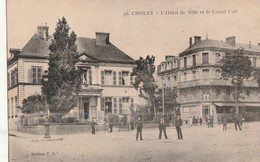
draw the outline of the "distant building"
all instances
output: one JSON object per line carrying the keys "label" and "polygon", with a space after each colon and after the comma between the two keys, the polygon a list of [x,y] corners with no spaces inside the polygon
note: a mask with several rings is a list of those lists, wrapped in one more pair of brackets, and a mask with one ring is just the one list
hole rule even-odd
{"label": "distant building", "polygon": [[[252,66],[256,68],[260,68],[260,45],[252,45],[250,41],[249,44],[236,43],[235,37],[226,38],[226,41],[220,41],[207,39],[202,41],[200,36],[194,36],[194,44],[191,37],[189,41],[190,46],[179,55],[178,60],[180,63],[179,67],[172,66],[169,57],[166,57],[166,61],[161,63],[158,67],[159,87],[166,86],[172,87],[176,86],[175,79],[172,79],[172,76],[177,76],[179,95],[178,100],[181,106],[180,112],[183,120],[188,120],[190,116],[197,116],[206,118],[214,114],[215,121],[224,116],[231,118],[235,107],[235,102],[233,92],[233,86],[230,80],[225,80],[221,78],[220,60],[228,53],[234,52],[235,49],[243,48],[245,55],[249,56],[252,62]],[[249,81],[245,80],[244,82],[243,99],[239,100],[240,113],[249,120],[260,120],[260,91],[257,82],[251,79]]]}
{"label": "distant building", "polygon": [[[96,32],[96,38],[94,39],[78,37],[76,43],[78,46],[78,50],[81,55],[77,67],[85,70],[84,74],[82,74],[82,90],[79,97],[77,107],[79,116],[77,118],[84,120],[90,120],[93,118],[97,118],[102,121],[107,113],[121,114],[129,114],[131,110],[135,110],[136,103],[143,103],[139,97],[137,92],[132,85],[134,78],[130,74],[135,65],[135,61],[115,46],[109,41],[109,33]],[[11,56],[8,59],[8,106],[9,118],[17,118],[17,108],[22,105],[23,100],[29,96],[35,94],[41,94],[41,83],[42,75],[46,69],[48,71],[48,56],[50,52],[48,48],[51,42],[51,38],[48,34],[49,26],[38,26],[37,31],[22,49],[10,49]]]}

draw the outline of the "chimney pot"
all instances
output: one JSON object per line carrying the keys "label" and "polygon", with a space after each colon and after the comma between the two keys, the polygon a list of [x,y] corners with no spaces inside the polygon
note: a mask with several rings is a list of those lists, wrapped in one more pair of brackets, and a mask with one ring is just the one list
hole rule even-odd
{"label": "chimney pot", "polygon": [[109,37],[110,33],[96,32],[96,45],[109,45],[110,44],[109,39]]}
{"label": "chimney pot", "polygon": [[189,42],[189,47],[193,46],[192,45],[192,37],[190,37]]}
{"label": "chimney pot", "polygon": [[251,41],[249,41],[249,48],[252,48],[251,43]]}
{"label": "chimney pot", "polygon": [[235,36],[230,36],[232,37],[227,37],[226,40],[226,42],[233,46],[236,46]]}
{"label": "chimney pot", "polygon": [[195,44],[197,44],[201,42],[201,36],[194,36],[195,42]]}

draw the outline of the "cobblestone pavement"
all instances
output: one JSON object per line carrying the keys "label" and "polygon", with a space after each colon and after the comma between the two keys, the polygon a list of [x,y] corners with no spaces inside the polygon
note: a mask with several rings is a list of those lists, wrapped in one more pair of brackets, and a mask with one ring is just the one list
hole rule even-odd
{"label": "cobblestone pavement", "polygon": [[[53,140],[47,141],[42,141],[43,137],[30,135],[19,133],[9,136],[10,161],[49,161],[47,162],[57,161],[127,161],[131,162],[136,161],[198,161],[232,161],[236,162],[243,161],[260,161],[260,122],[252,122],[250,123],[243,123],[243,131],[235,131],[233,123],[228,124],[226,132],[222,131],[222,125],[217,125],[213,128],[208,128],[204,125],[202,126],[184,127],[183,132],[184,140],[177,140],[177,136],[175,128],[167,128],[168,140],[163,138],[159,141],[158,136],[159,132],[158,129],[147,129],[143,130],[143,141],[136,141],[135,137],[136,131],[124,132],[115,132],[111,133],[105,132],[98,132],[95,136],[90,133],[83,134],[52,136]],[[54,140],[62,138],[64,140]]]}

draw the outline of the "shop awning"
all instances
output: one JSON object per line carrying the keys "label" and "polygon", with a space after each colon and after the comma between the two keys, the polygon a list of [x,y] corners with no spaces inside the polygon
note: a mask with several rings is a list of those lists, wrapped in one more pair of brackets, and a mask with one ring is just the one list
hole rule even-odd
{"label": "shop awning", "polygon": [[[213,103],[217,106],[221,106],[219,107],[228,106],[226,107],[236,106],[236,104],[234,103]],[[238,106],[248,106],[246,104],[242,103],[238,103]]]}
{"label": "shop awning", "polygon": [[250,103],[246,104],[246,106],[255,107],[260,107],[260,103]]}

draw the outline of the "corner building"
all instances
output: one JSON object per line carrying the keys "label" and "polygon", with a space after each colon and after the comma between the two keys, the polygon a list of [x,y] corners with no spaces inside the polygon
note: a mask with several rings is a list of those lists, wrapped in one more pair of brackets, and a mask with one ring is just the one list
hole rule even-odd
{"label": "corner building", "polygon": [[[181,106],[180,111],[182,118],[187,121],[189,120],[190,116],[198,116],[204,119],[212,115],[214,116],[215,123],[225,115],[228,119],[232,119],[235,106],[234,92],[234,88],[230,80],[224,80],[221,76],[221,66],[219,62],[226,54],[231,53],[240,48],[244,48],[244,54],[250,57],[253,68],[260,68],[260,44],[257,45],[247,44],[236,43],[235,37],[226,38],[226,41],[220,41],[207,39],[203,40],[198,36],[194,36],[194,43],[191,37],[189,41],[189,47],[181,53],[179,55],[180,65],[177,78],[179,79],[178,84],[179,95],[178,100]],[[239,101],[240,115],[241,113],[246,120],[260,120],[260,91],[257,82],[250,77],[249,81],[244,80],[244,88],[241,95],[242,97]],[[165,79],[166,75],[163,75],[167,70],[163,67],[165,63],[161,63],[158,73],[159,79],[159,87],[161,87],[163,82],[167,85]]]}
{"label": "corner building", "polygon": [[[80,56],[77,67],[83,69],[81,88],[76,109],[78,115],[77,117],[83,121],[89,121],[95,118],[99,121],[104,120],[105,116],[110,113],[119,114],[129,114],[134,111],[137,103],[143,103],[145,102],[138,97],[138,91],[135,90],[132,84],[134,78],[130,76],[132,69],[135,65],[135,61],[130,57],[119,49],[109,41],[109,33],[96,32],[96,38],[91,39],[91,38],[78,37],[76,42]],[[44,71],[48,69],[49,46],[52,38],[48,34],[49,26],[38,26],[37,31],[26,44],[22,49],[10,48],[7,62],[8,66],[8,113],[10,126],[11,128],[13,122],[17,122],[19,106],[20,108],[24,99],[34,94],[41,94],[41,82]]]}

